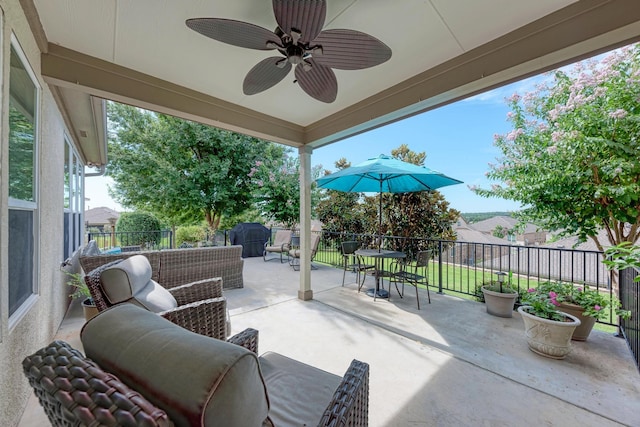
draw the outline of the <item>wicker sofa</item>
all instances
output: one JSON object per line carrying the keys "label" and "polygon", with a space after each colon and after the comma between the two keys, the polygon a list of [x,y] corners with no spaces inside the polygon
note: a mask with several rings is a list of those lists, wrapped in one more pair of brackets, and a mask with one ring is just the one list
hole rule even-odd
{"label": "wicker sofa", "polygon": [[148,258],[152,268],[152,279],[168,289],[196,281],[218,277],[222,277],[224,289],[243,288],[243,272],[242,245],[233,246],[226,246],[150,251],[137,251],[114,254],[108,254],[85,256],[80,256],[80,264],[85,273],[89,273],[98,267],[118,259],[123,259],[140,254]]}
{"label": "wicker sofa", "polygon": [[354,360],[344,376],[340,377],[276,353],[257,356],[257,331],[249,329],[240,334],[244,338],[233,341],[242,345],[236,345],[190,332],[133,304],[121,304],[102,312],[85,324],[81,332],[81,338],[87,357],[63,342],[56,341],[23,360],[23,370],[51,421],[54,426],[96,425],[151,426],[296,426],[316,424],[322,426],[366,426],[368,422],[368,364]]}

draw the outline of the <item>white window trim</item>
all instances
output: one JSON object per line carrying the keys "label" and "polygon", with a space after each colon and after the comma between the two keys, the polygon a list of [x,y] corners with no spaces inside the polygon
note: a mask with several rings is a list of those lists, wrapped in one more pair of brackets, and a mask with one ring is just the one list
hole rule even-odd
{"label": "white window trim", "polygon": [[40,106],[41,94],[41,85],[15,34],[12,31],[11,35],[10,48],[13,48],[30,78],[35,88],[34,113],[35,113],[34,128],[34,200],[33,202],[9,198],[8,203],[8,208],[27,209],[32,210],[34,214],[34,228],[33,232],[34,238],[33,274],[32,293],[27,299],[14,313],[9,316],[8,323],[9,333],[15,328],[37,302],[40,290],[39,272],[40,270],[40,236],[39,187],[40,175],[39,171],[40,159],[40,135],[41,129],[40,122],[41,110]]}

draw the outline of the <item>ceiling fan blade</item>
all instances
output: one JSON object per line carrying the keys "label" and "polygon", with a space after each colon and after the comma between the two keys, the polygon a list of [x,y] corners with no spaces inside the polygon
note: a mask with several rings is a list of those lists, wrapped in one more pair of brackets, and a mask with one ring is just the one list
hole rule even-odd
{"label": "ceiling fan blade", "polygon": [[186,20],[186,25],[191,29],[203,35],[222,42],[236,46],[253,49],[262,50],[271,50],[275,47],[268,47],[269,42],[273,42],[279,45],[281,41],[279,37],[271,31],[259,26],[244,22],[235,20],[214,18],[194,18]]}
{"label": "ceiling fan blade", "polygon": [[337,80],[335,74],[331,68],[322,65],[316,62],[312,59],[306,60],[312,67],[306,71],[302,63],[295,67],[295,76],[300,86],[307,94],[316,99],[323,102],[328,103],[335,101],[337,94]]}
{"label": "ceiling fan blade", "polygon": [[345,29],[334,29],[322,31],[314,41],[312,45],[318,45],[322,46],[322,54],[314,54],[314,61],[331,68],[347,70],[354,70],[367,68],[375,66],[385,62],[391,58],[392,52],[390,48],[385,44],[371,35],[357,31]]}
{"label": "ceiling fan blade", "polygon": [[326,0],[273,0],[273,8],[275,17],[279,27],[285,33],[291,35],[292,28],[296,30],[301,34],[300,39],[304,43],[308,43],[315,39],[321,31],[325,21],[326,11]]}
{"label": "ceiling fan blade", "polygon": [[281,81],[289,72],[292,66],[285,57],[269,57],[256,64],[248,73],[245,78],[243,84],[243,92],[247,95],[253,95],[264,91],[272,87]]}

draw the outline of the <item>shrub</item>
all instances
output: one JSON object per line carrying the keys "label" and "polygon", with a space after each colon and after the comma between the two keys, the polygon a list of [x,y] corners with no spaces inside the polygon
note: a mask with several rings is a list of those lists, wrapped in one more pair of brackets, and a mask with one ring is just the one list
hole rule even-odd
{"label": "shrub", "polygon": [[176,229],[176,244],[178,247],[184,243],[194,243],[199,242],[205,240],[206,236],[206,228],[202,226],[194,225],[190,226],[181,226]]}
{"label": "shrub", "polygon": [[153,214],[142,212],[123,212],[120,216],[116,225],[116,231],[120,234],[119,239],[121,245],[126,246],[140,245],[146,247],[160,244],[161,238],[161,226],[159,221]]}

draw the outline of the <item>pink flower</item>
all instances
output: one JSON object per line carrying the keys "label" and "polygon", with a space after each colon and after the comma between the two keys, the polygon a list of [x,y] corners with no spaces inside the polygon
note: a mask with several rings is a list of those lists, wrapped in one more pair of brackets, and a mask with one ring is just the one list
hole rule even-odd
{"label": "pink flower", "polygon": [[594,310],[599,311],[601,310],[601,307],[600,306],[596,304],[594,307]]}
{"label": "pink flower", "polygon": [[583,288],[581,287],[579,287],[577,288],[578,292],[582,292],[583,290]]}
{"label": "pink flower", "polygon": [[557,297],[557,293],[556,293],[552,291],[549,292],[549,296],[551,299],[555,299]]}
{"label": "pink flower", "polygon": [[530,288],[526,291],[529,293],[533,293],[536,292],[536,289],[534,288]]}

